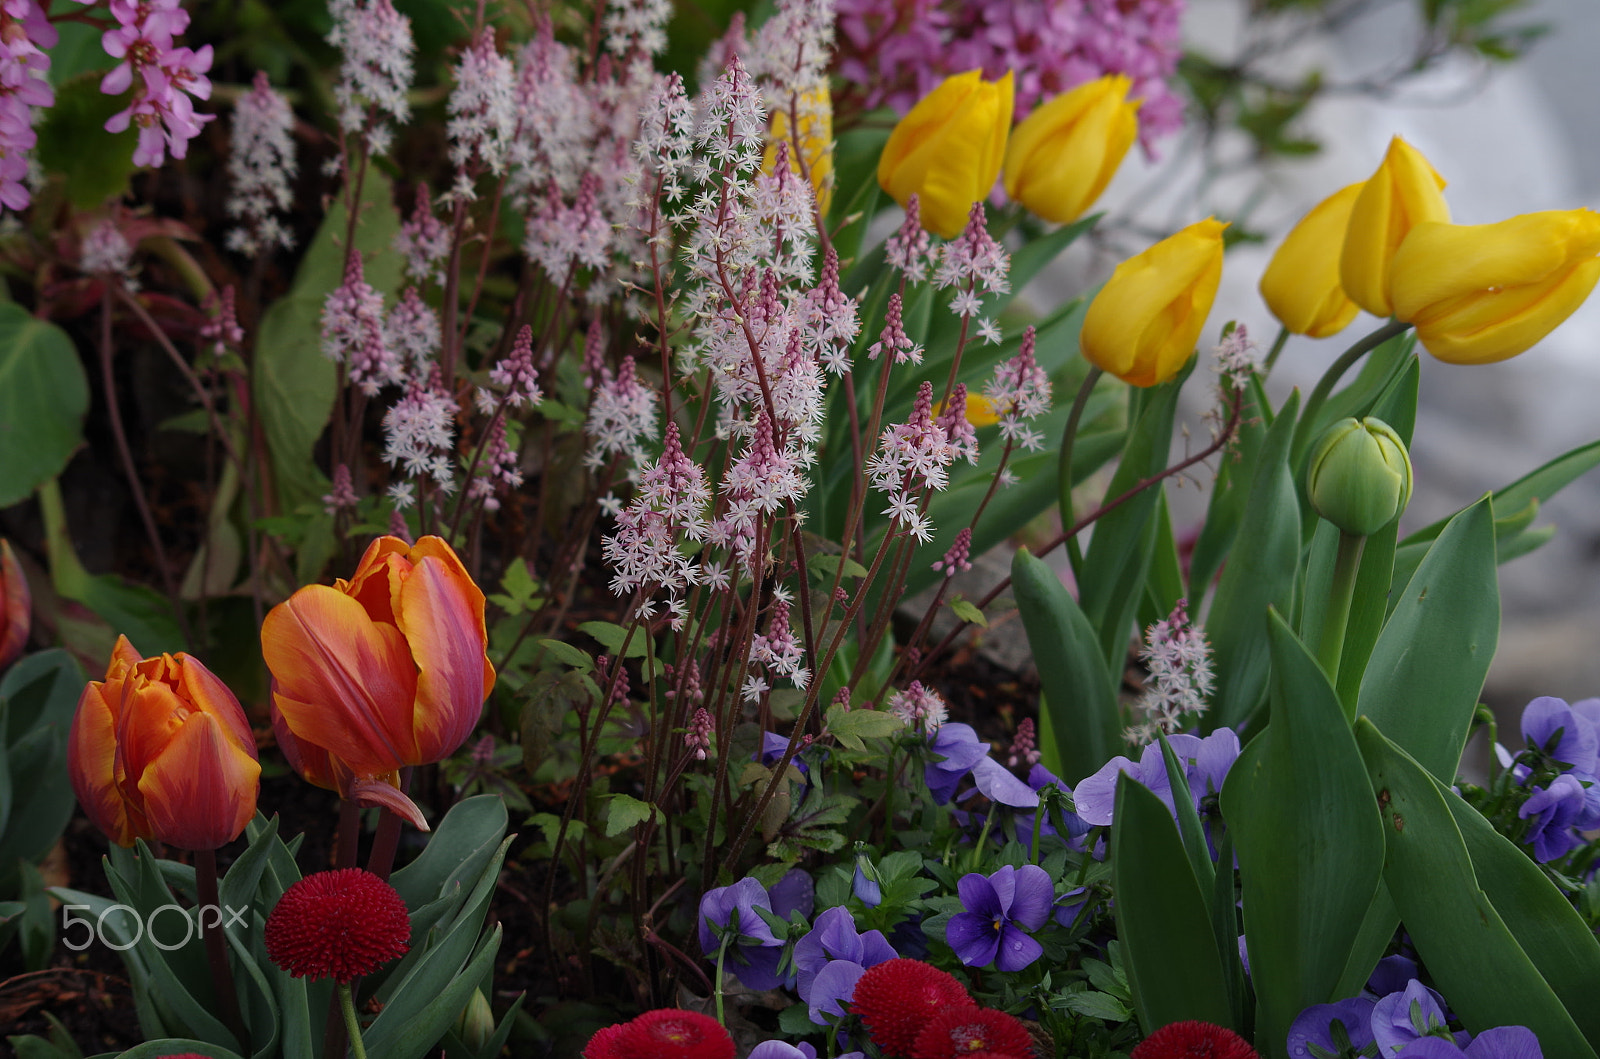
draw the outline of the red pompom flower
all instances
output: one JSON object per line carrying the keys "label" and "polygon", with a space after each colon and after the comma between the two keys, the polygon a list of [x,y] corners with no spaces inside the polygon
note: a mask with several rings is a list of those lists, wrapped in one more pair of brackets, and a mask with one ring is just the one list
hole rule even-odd
{"label": "red pompom flower", "polygon": [[1183,1021],[1163,1026],[1132,1050],[1130,1059],[1259,1059],[1258,1054],[1245,1040],[1229,1029],[1202,1021]]}
{"label": "red pompom flower", "polygon": [[857,982],[852,999],[852,1011],[861,1017],[873,1041],[887,1054],[904,1055],[911,1053],[921,1032],[935,1016],[950,1009],[975,1009],[975,1005],[961,983],[951,975],[921,961],[897,958],[869,967]]}
{"label": "red pompom flower", "polygon": [[408,952],[411,925],[404,901],[393,887],[370,872],[354,867],[317,873],[304,877],[285,892],[266,921],[264,939],[269,959],[295,977],[332,978],[345,985]]}
{"label": "red pompom flower", "polygon": [[917,1035],[911,1054],[913,1059],[968,1059],[979,1054],[1003,1059],[1034,1059],[1035,1053],[1031,1036],[1021,1021],[1006,1013],[991,1009],[974,1007],[947,1009],[934,1016]]}
{"label": "red pompom flower", "polygon": [[582,1053],[583,1059],[734,1059],[735,1045],[727,1031],[715,1019],[700,1013],[679,1009],[658,1009],[644,1013],[628,1023],[604,1028],[594,1035]]}

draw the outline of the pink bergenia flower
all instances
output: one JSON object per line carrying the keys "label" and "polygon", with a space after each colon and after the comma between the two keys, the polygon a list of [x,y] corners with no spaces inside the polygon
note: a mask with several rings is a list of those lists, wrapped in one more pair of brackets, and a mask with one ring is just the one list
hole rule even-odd
{"label": "pink bergenia flower", "polygon": [[102,35],[102,46],[107,54],[123,60],[102,78],[101,91],[112,96],[133,89],[131,105],[106,120],[105,130],[118,133],[134,125],[140,132],[133,158],[136,165],[159,167],[169,151],[174,158],[186,157],[187,145],[214,116],[196,113],[191,97],[208,100],[212,85],[206,75],[214,59],[210,44],[196,51],[175,44],[175,37],[188,27],[189,17],[176,0],[111,0],[110,9],[119,24]]}

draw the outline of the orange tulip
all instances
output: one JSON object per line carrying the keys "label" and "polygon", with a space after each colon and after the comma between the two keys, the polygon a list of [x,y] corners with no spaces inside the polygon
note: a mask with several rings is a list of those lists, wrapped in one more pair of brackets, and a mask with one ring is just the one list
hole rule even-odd
{"label": "orange tulip", "polygon": [[292,763],[309,781],[337,789],[347,800],[388,807],[426,830],[420,811],[398,790],[398,769],[439,761],[455,751],[473,730],[496,676],[486,654],[485,598],[447,542],[429,535],[412,546],[390,535],[371,543],[351,580],[302,588],[267,614],[262,631],[263,654],[273,677],[274,723]]}
{"label": "orange tulip", "polygon": [[29,587],[20,565],[7,541],[0,538],[0,670],[21,656],[29,636],[31,600]]}
{"label": "orange tulip", "polygon": [[90,682],[82,693],[69,736],[68,767],[75,792],[89,819],[117,844],[130,847],[139,837],[190,850],[213,850],[237,838],[256,811],[260,769],[253,737],[241,707],[227,686],[194,657],[182,653],[142,659],[126,637],[119,637],[103,681]]}

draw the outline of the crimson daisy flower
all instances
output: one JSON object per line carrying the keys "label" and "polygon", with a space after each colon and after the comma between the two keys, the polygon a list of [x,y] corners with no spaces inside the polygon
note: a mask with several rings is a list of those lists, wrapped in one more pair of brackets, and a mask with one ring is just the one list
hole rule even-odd
{"label": "crimson daisy flower", "polygon": [[604,1028],[595,1034],[583,1051],[583,1059],[734,1059],[735,1045],[728,1033],[715,1019],[700,1013],[679,1009],[659,1009],[646,1012],[628,1023]]}
{"label": "crimson daisy flower", "polygon": [[393,887],[377,876],[357,867],[315,873],[305,877],[285,891],[266,921],[264,939],[269,959],[295,977],[332,978],[345,985],[408,952],[411,923],[404,901]]}
{"label": "crimson daisy flower", "polygon": [[1258,1054],[1244,1039],[1229,1029],[1201,1021],[1184,1021],[1170,1024],[1159,1029],[1134,1048],[1129,1059],[1259,1059]]}
{"label": "crimson daisy flower", "polygon": [[852,999],[852,1011],[860,1016],[874,1042],[888,1054],[910,1054],[916,1042],[917,1036],[934,1016],[951,1008],[972,1009],[975,1005],[961,983],[951,975],[921,961],[897,957],[867,969],[857,982]]}
{"label": "crimson daisy flower", "polygon": [[1035,1053],[1031,1036],[1021,1021],[1004,1012],[979,1007],[946,1009],[934,1016],[917,1035],[911,1054],[913,1059],[970,1059],[979,1054],[1010,1059],[1034,1059]]}

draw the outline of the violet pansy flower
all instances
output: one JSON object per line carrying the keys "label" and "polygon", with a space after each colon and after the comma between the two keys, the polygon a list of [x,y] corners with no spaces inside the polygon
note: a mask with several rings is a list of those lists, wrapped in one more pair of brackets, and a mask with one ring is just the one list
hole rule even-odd
{"label": "violet pansy flower", "polygon": [[897,953],[879,930],[857,933],[854,919],[847,907],[840,905],[826,910],[818,916],[812,930],[795,944],[796,989],[802,1001],[808,1004],[812,1022],[827,1026],[826,1015],[844,1016],[843,1003],[851,998],[857,981],[867,968],[896,957]]}
{"label": "violet pansy flower", "polygon": [[930,739],[930,751],[940,759],[931,761],[925,768],[924,779],[937,805],[947,804],[960,782],[989,751],[988,744],[979,739],[974,729],[969,725],[957,722],[948,722],[936,728]]}
{"label": "violet pansy flower", "polygon": [[1536,1036],[1529,1028],[1521,1026],[1503,1026],[1486,1030],[1464,1047],[1453,1041],[1435,1037],[1423,1038],[1404,1048],[1400,1054],[1403,1059],[1496,1059],[1544,1059]]}
{"label": "violet pansy flower", "polygon": [[1542,864],[1558,859],[1585,843],[1575,828],[1586,815],[1588,797],[1583,784],[1571,774],[1563,774],[1554,778],[1547,788],[1534,787],[1530,796],[1518,811],[1519,818],[1533,821],[1524,841],[1533,845],[1536,858]]}
{"label": "violet pansy flower", "polygon": [[1532,700],[1524,709],[1520,722],[1521,732],[1528,745],[1571,770],[1586,776],[1593,776],[1597,770],[1597,759],[1600,755],[1600,731],[1589,715],[1591,708],[1588,700],[1573,706],[1556,697],[1542,696]]}
{"label": "violet pansy flower", "polygon": [[1340,1059],[1360,1055],[1374,1040],[1370,1025],[1372,1012],[1377,1002],[1373,998],[1362,996],[1327,1004],[1314,1005],[1304,1010],[1292,1023],[1287,1037],[1287,1048],[1290,1059],[1324,1059],[1331,1056]]}
{"label": "violet pansy flower", "polygon": [[699,906],[698,936],[702,952],[714,961],[726,935],[729,939],[724,968],[735,974],[744,985],[757,990],[773,989],[785,983],[786,978],[777,973],[786,942],[775,936],[766,922],[755,909],[759,907],[773,912],[772,901],[766,889],[754,878],[746,877],[731,885],[710,890],[703,896]]}
{"label": "violet pansy flower", "polygon": [[961,960],[967,966],[986,966],[993,962],[1001,972],[1018,971],[1035,961],[1043,952],[1042,946],[1025,932],[1039,929],[1051,915],[1054,899],[1053,883],[1044,869],[1032,864],[1017,868],[1008,865],[987,876],[972,872],[958,882],[958,891],[964,911],[953,916],[946,926],[946,939]]}
{"label": "violet pansy flower", "polygon": [[1378,1055],[1384,1059],[1389,1059],[1414,1042],[1431,1035],[1446,1033],[1447,1016],[1441,995],[1413,979],[1403,991],[1389,994],[1375,1002],[1370,1021],[1372,1036],[1378,1047]]}
{"label": "violet pansy flower", "polygon": [[[1175,813],[1175,805],[1159,742],[1144,747],[1138,764],[1123,756],[1113,758],[1092,775],[1081,781],[1074,792],[1077,815],[1092,826],[1108,826],[1113,819],[1117,773],[1125,772],[1153,792]],[[1204,738],[1182,734],[1168,736],[1168,741],[1184,768],[1195,808],[1208,814],[1240,749],[1237,733],[1227,728],[1221,728]]]}

